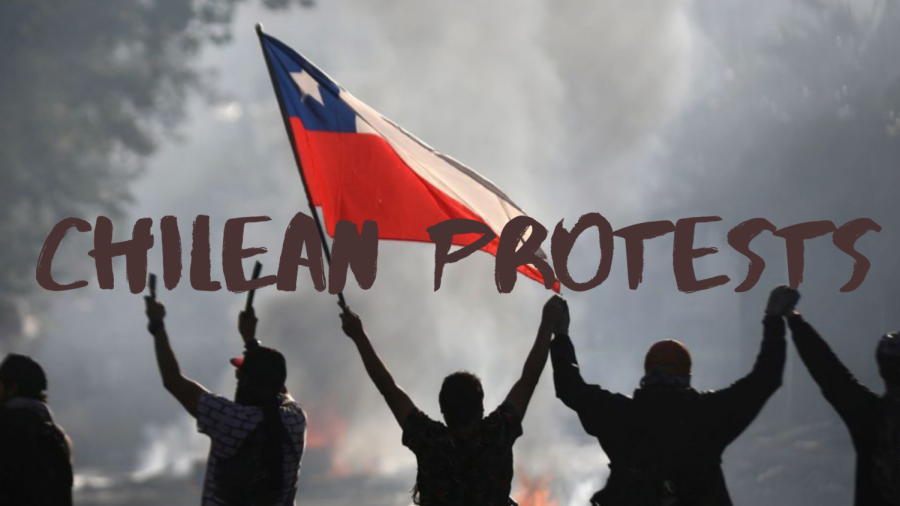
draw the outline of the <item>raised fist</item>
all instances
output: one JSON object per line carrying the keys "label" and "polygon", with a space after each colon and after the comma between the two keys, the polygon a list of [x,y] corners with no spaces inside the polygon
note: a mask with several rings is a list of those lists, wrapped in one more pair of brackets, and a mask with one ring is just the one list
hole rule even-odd
{"label": "raised fist", "polygon": [[555,295],[548,300],[543,309],[543,313],[542,317],[545,324],[549,324],[555,334],[567,334],[569,325],[569,312],[567,302],[561,296]]}
{"label": "raised fist", "polygon": [[255,333],[258,320],[255,315],[255,312],[251,306],[250,311],[241,311],[239,315],[238,328],[239,332],[246,344],[255,340]]}
{"label": "raised fist", "polygon": [[342,329],[345,334],[352,339],[355,339],[363,334],[363,326],[360,317],[347,306],[341,304],[342,312],[340,316],[342,324]]}
{"label": "raised fist", "polygon": [[162,329],[164,324],[163,323],[166,312],[165,305],[150,296],[145,296],[146,314],[148,318],[148,331],[153,334]]}
{"label": "raised fist", "polygon": [[781,285],[773,289],[770,294],[765,313],[769,315],[789,316],[794,307],[799,300],[800,296],[799,292],[785,285]]}

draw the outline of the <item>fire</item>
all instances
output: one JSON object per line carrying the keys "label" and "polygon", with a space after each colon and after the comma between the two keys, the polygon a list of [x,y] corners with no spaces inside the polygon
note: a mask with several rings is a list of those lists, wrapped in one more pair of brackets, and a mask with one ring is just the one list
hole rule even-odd
{"label": "fire", "polygon": [[327,475],[334,477],[341,477],[353,474],[353,470],[344,462],[338,456],[337,448],[341,445],[347,432],[347,423],[338,415],[333,402],[329,401],[315,409],[316,417],[310,421],[306,434],[306,447],[311,450],[320,450],[326,453],[330,461],[330,467]]}
{"label": "fire", "polygon": [[318,450],[327,454],[329,461],[328,477],[346,477],[354,474],[354,469],[340,457],[340,453],[337,450],[344,441],[347,429],[346,423],[337,413],[334,402],[328,401],[315,409],[316,417],[310,420],[307,433],[306,447],[310,450]]}
{"label": "fire", "polygon": [[337,413],[333,403],[329,402],[322,406],[318,407],[314,412],[316,415],[314,419],[311,419],[308,427],[306,444],[309,449],[317,449],[328,448],[332,450],[341,444],[344,439],[346,432],[346,423]]}
{"label": "fire", "polygon": [[519,506],[558,506],[560,502],[551,498],[551,491],[549,485],[551,480],[549,476],[545,476],[531,477],[523,473],[519,472],[518,487],[519,491],[515,496]]}
{"label": "fire", "polygon": [[342,459],[333,454],[332,455],[331,466],[329,470],[329,477],[334,478],[343,478],[355,475],[355,471]]}

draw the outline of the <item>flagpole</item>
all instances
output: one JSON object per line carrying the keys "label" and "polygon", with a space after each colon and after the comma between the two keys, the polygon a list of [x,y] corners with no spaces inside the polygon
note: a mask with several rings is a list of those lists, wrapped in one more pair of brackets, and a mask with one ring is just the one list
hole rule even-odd
{"label": "flagpole", "polygon": [[[331,266],[331,255],[328,240],[316,209],[313,203],[308,183],[304,174],[301,161],[286,111],[283,97],[279,87],[275,79],[275,74],[267,51],[263,39],[264,34],[262,24],[257,22],[256,30],[264,57],[270,78],[276,97],[285,128],[307,199],[311,214],[315,221],[321,241],[327,263],[330,270]],[[345,308],[346,304],[342,291],[337,294],[340,305]]]}

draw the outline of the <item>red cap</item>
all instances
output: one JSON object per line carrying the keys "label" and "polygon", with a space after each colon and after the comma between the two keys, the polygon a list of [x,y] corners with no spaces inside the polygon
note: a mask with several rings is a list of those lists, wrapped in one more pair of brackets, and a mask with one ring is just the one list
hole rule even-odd
{"label": "red cap", "polygon": [[649,349],[645,358],[645,373],[649,373],[655,370],[661,369],[667,373],[676,376],[686,376],[691,374],[691,367],[692,363],[691,356],[686,346],[682,343],[676,340],[664,340],[656,343]]}
{"label": "red cap", "polygon": [[283,355],[274,349],[258,346],[245,351],[244,356],[230,359],[230,363],[248,376],[264,382],[278,386],[283,386],[287,376],[286,361]]}

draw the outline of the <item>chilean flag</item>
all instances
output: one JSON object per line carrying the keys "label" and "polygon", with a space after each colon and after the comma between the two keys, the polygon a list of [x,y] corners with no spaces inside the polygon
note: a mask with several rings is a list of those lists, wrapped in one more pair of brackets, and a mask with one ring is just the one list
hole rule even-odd
{"label": "chilean flag", "polygon": [[[360,226],[366,219],[378,222],[379,239],[431,242],[426,229],[445,220],[463,218],[486,223],[498,236],[508,221],[525,213],[493,183],[456,160],[435,150],[343,89],[308,60],[278,40],[260,32],[260,38],[282,105],[312,203],[322,208],[327,233],[333,237],[338,220],[348,220]],[[518,268],[526,276],[543,283],[543,277],[535,267],[528,265]],[[470,244],[480,237],[476,234],[457,235],[453,243],[461,247]],[[482,249],[496,256],[499,237]],[[554,280],[554,290],[559,291],[559,284]]]}

